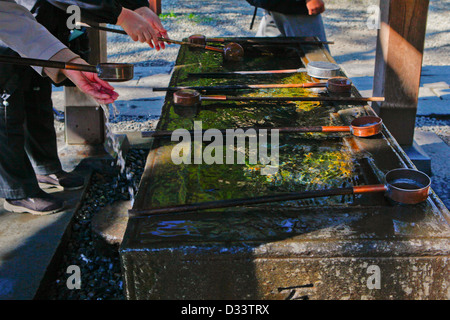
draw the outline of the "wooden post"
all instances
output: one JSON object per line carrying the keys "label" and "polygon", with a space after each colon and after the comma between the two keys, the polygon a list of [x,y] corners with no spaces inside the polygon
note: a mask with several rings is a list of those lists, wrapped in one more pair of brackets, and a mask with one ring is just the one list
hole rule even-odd
{"label": "wooden post", "polygon": [[[65,97],[65,134],[66,144],[71,145],[100,145],[104,143],[105,131],[104,116],[103,111],[95,100],[89,96],[83,93],[76,87],[64,87]],[[106,32],[93,29],[88,30],[90,50],[89,63],[95,65],[101,62],[105,62],[107,58],[106,39]],[[96,23],[89,22],[91,25]]]}
{"label": "wooden post", "polygon": [[392,134],[401,145],[409,146],[413,144],[413,140],[422,62],[429,0],[380,0],[381,23],[378,32],[373,91],[374,96],[385,96],[385,101],[380,105],[376,103],[372,105]]}
{"label": "wooden post", "polygon": [[[107,58],[107,32],[97,30],[92,28],[88,28],[89,45],[91,50],[89,57],[89,63],[96,65],[96,64],[106,62]],[[90,22],[89,25],[94,25],[106,27],[106,24],[101,24]]]}
{"label": "wooden post", "polygon": [[158,15],[161,14],[161,0],[149,0],[149,8]]}

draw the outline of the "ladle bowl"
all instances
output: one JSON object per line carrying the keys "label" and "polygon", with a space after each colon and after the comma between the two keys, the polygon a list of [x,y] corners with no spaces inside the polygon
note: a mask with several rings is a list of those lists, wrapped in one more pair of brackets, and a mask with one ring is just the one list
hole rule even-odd
{"label": "ladle bowl", "polygon": [[340,72],[340,67],[336,64],[326,61],[312,61],[307,64],[306,69],[307,72],[311,77],[321,79],[327,79],[339,76]]}
{"label": "ladle bowl", "polygon": [[416,170],[400,168],[401,169],[395,169],[388,172],[385,177],[386,183],[388,187],[387,193],[387,197],[397,202],[407,204],[416,204],[424,201],[428,198],[431,181],[430,177],[424,173]]}
{"label": "ladle bowl", "polygon": [[133,79],[134,75],[134,65],[125,63],[101,63],[96,66],[98,75],[103,80],[111,82],[118,82],[127,81]]}
{"label": "ladle bowl", "polygon": [[185,107],[190,107],[200,105],[201,101],[201,96],[199,92],[195,90],[189,89],[183,89],[175,92],[174,91],[173,98],[174,104],[178,106]]}
{"label": "ladle bowl", "polygon": [[326,86],[329,92],[334,93],[347,93],[351,92],[352,86],[352,81],[349,79],[345,77],[333,77],[329,79],[328,78]]}
{"label": "ladle bowl", "polygon": [[131,80],[134,75],[134,64],[118,63],[101,63],[96,66],[90,65],[72,63],[68,63],[60,61],[37,59],[9,56],[0,55],[0,62],[19,65],[34,66],[38,66],[52,68],[73,70],[97,73],[100,78],[106,81],[115,82],[121,82]]}
{"label": "ladle bowl", "polygon": [[350,128],[353,135],[360,137],[368,137],[373,136],[381,132],[382,126],[382,118],[375,116],[363,116],[354,119],[351,123]]}
{"label": "ladle bowl", "polygon": [[241,61],[243,60],[244,54],[244,50],[243,48],[240,44],[232,42],[224,46],[223,51],[223,56],[226,61],[236,62]]}
{"label": "ladle bowl", "polygon": [[199,34],[196,34],[189,36],[188,41],[191,43],[203,45],[206,45],[206,36]]}

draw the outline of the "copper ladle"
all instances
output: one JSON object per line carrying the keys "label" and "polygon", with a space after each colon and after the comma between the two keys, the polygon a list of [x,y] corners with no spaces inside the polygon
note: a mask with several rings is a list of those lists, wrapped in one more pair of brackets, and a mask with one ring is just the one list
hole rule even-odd
{"label": "copper ladle", "polygon": [[[382,126],[382,119],[376,116],[363,116],[353,120],[349,126],[321,126],[299,127],[291,127],[255,128],[251,127],[247,128],[239,128],[244,130],[253,129],[258,131],[263,130],[277,130],[282,133],[298,133],[319,132],[326,133],[349,132],[358,137],[370,137],[376,135],[381,132]],[[171,136],[174,131],[145,131],[141,133],[141,137],[154,137]],[[219,129],[223,134],[227,134],[227,129]],[[195,133],[196,132],[190,129],[189,134]],[[203,134],[208,130],[202,130]]]}
{"label": "copper ladle", "polygon": [[[207,46],[205,42],[205,44],[199,44],[195,43],[169,39],[167,38],[158,37],[158,41],[163,41],[169,43],[184,45],[194,48],[218,52],[222,53],[225,60],[230,61],[241,61],[244,55],[244,50],[242,46],[236,43],[231,42],[226,45],[222,48],[211,46]],[[78,21],[77,25],[104,31],[121,34],[128,35],[124,30],[115,29],[99,26],[92,26],[88,24],[79,22]]]}
{"label": "copper ladle", "polygon": [[222,48],[192,43],[163,38],[158,38],[158,40],[176,44],[185,45],[190,47],[219,52],[221,52],[225,60],[234,62],[241,61],[244,56],[244,50],[242,46],[237,43],[230,42]]}
{"label": "copper ladle", "polygon": [[[260,38],[256,37],[253,39],[243,39],[238,41],[242,43],[255,44],[301,44],[334,44],[334,41],[329,41],[303,40],[299,41],[286,39],[281,39],[273,40],[275,39]],[[230,42],[223,38],[208,38],[204,35],[198,34],[194,34],[196,35],[191,35],[188,39],[189,42],[193,43],[206,45],[207,42],[220,43]]]}
{"label": "copper ladle", "polygon": [[328,79],[334,77],[338,77],[340,74],[340,68],[337,64],[327,61],[310,61],[306,66],[306,68],[292,69],[270,70],[242,71],[220,72],[198,73],[189,73],[188,76],[201,77],[219,77],[241,75],[263,75],[276,74],[297,73],[306,72],[310,76],[314,78],[323,79]]}
{"label": "copper ladle", "polygon": [[334,93],[350,93],[352,88],[352,82],[350,79],[343,77],[335,77],[327,80],[327,82],[313,82],[309,83],[289,84],[269,84],[239,85],[205,86],[189,86],[167,87],[156,87],[150,88],[154,91],[175,91],[188,89],[195,90],[228,90],[251,89],[259,89],[282,88],[306,88],[327,87],[328,91]]}
{"label": "copper ladle", "polygon": [[134,75],[134,64],[116,63],[101,63],[96,66],[55,61],[8,56],[0,55],[0,63],[7,63],[19,65],[34,66],[38,66],[50,68],[65,69],[97,73],[100,78],[106,81],[113,82],[119,82],[131,80]]}
{"label": "copper ladle", "polygon": [[305,199],[330,196],[359,194],[384,192],[386,197],[396,202],[403,204],[417,204],[423,202],[428,198],[431,179],[424,173],[416,170],[405,168],[391,170],[385,174],[385,184],[359,186],[300,192],[293,192],[247,198],[230,199],[189,204],[178,205],[141,210],[129,210],[130,216],[147,216],[160,214],[177,213],[182,213],[202,210],[244,206],[269,203]]}
{"label": "copper ladle", "polygon": [[200,105],[202,101],[328,101],[353,102],[376,101],[384,101],[384,97],[313,97],[251,97],[231,96],[219,95],[203,96],[197,91],[189,89],[185,89],[183,90],[179,90],[173,93],[173,100],[175,105],[185,107],[194,107]]}

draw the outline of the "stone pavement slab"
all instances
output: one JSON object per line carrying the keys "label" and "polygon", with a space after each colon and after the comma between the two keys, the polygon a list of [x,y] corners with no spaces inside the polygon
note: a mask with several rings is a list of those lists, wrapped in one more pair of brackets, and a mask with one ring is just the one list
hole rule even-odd
{"label": "stone pavement slab", "polygon": [[421,84],[419,92],[419,101],[417,115],[421,116],[438,115],[436,116],[449,115],[450,113],[450,66],[422,66]]}
{"label": "stone pavement slab", "polygon": [[[4,200],[0,198],[0,300],[29,300],[34,298],[45,278],[47,270],[56,256],[58,249],[63,241],[65,233],[69,226],[73,215],[76,211],[85,190],[62,192],[54,188],[44,190],[66,200],[67,209],[59,213],[46,216],[36,216],[28,214],[11,213],[4,210],[3,205]],[[90,173],[84,172],[85,182],[89,180]]]}
{"label": "stone pavement slab", "polygon": [[434,133],[430,132],[424,132],[417,129],[415,131],[415,143],[431,158],[432,186],[433,190],[438,194],[440,198],[447,207],[450,207],[450,164],[449,160],[450,158],[450,147],[438,136]]}
{"label": "stone pavement slab", "polygon": [[441,139],[434,133],[430,132],[426,132],[415,130],[415,140],[417,144],[427,152],[434,160],[434,165],[432,170],[445,173],[450,176],[450,161],[449,163],[450,155],[450,147]]}
{"label": "stone pavement slab", "polygon": [[[69,171],[74,171],[85,177],[85,188],[77,191],[61,191],[55,188],[43,189],[66,201],[66,209],[62,212],[46,216],[35,216],[28,214],[10,213],[3,209],[4,200],[0,198],[0,300],[32,300],[40,290],[45,290],[45,286],[52,277],[56,265],[69,230],[73,216],[81,204],[84,194],[93,171],[98,170],[104,170],[118,156],[106,147],[99,150],[104,153],[87,158],[84,151],[76,146],[69,146],[65,145],[61,132],[57,139],[60,159],[64,170]],[[117,135],[120,145],[120,149],[125,155],[128,147],[128,141],[125,135]]]}

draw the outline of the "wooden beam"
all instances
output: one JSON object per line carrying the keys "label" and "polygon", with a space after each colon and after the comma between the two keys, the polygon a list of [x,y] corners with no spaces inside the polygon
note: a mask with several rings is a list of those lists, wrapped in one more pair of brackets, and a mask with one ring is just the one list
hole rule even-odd
{"label": "wooden beam", "polygon": [[385,101],[380,105],[375,103],[371,106],[382,117],[383,121],[392,134],[401,145],[412,145],[417,107],[426,28],[429,0],[380,0],[381,23],[378,32],[373,91],[374,96],[385,96]]}

